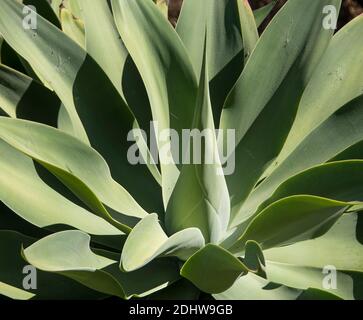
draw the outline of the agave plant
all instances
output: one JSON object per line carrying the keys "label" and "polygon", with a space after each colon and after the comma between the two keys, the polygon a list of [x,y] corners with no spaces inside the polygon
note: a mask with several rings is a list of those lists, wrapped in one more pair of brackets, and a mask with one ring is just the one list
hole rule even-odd
{"label": "agave plant", "polygon": [[[0,201],[0,295],[17,299],[107,298],[196,299],[207,297],[217,299],[362,299],[363,246],[362,211],[363,190],[363,17],[358,17],[335,34],[334,19],[342,0],[288,0],[260,37],[257,28],[272,8],[273,4],[253,12],[246,0],[185,0],[176,29],[168,22],[164,1],[138,0],[75,0],[63,1],[29,0],[2,0],[0,6],[1,61],[0,70]],[[161,161],[160,166],[151,161],[134,166],[127,157],[132,143],[128,138],[133,129],[142,129],[151,136],[150,121],[156,121],[161,129],[173,129],[179,133],[184,129],[234,130],[236,143],[231,153],[212,164],[179,164]],[[147,140],[134,137],[142,157],[150,159]],[[220,174],[222,168],[233,156],[236,167],[232,174]],[[36,289],[27,276],[29,270],[36,270]],[[214,147],[223,143],[221,135],[212,138]],[[160,151],[160,161],[166,155]]]}

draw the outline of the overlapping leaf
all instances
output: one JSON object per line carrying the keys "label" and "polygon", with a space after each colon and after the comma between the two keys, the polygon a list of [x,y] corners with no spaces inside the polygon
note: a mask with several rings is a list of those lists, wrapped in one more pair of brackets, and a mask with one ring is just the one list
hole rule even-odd
{"label": "overlapping leaf", "polygon": [[0,76],[1,82],[0,86],[1,90],[0,95],[0,106],[8,116],[26,119],[50,125],[55,127],[57,124],[58,115],[60,104],[58,97],[51,91],[29,77],[4,65],[0,65]]}
{"label": "overlapping leaf", "polygon": [[241,76],[226,101],[221,118],[221,129],[235,129],[237,143],[235,153],[236,169],[233,175],[226,177],[232,201],[232,217],[231,226],[240,223],[243,215],[240,211],[243,203],[250,193],[267,167],[276,157],[280,151],[293,122],[300,99],[316,65],[320,60],[333,34],[333,30],[325,30],[322,23],[324,5],[330,4],[339,7],[340,1],[321,0],[317,1],[311,0],[305,1],[293,0],[287,2],[267,28],[262,35],[246,65]]}
{"label": "overlapping leaf", "polygon": [[[29,263],[25,261],[21,255],[22,246],[29,246],[37,240],[17,232],[0,230],[0,253],[1,257],[0,264],[0,281],[18,289],[24,290],[24,285],[32,284],[33,290],[26,290],[27,294],[23,292],[19,293],[25,298],[32,297],[33,300],[40,299],[38,300],[53,299],[57,300],[62,299],[99,299],[105,297],[105,295],[90,289],[76,282],[61,275],[42,272],[41,270],[32,271],[32,277],[25,278],[30,273],[23,270],[28,270]],[[21,299],[21,296],[16,297]],[[17,294],[18,290],[14,293]],[[34,287],[36,285],[36,291]],[[7,292],[9,292],[6,287]]]}
{"label": "overlapping leaf", "polygon": [[[205,144],[199,144],[202,150],[190,151],[191,158],[195,160],[199,154],[200,163],[185,164],[182,166],[181,173],[168,205],[165,220],[168,232],[173,233],[192,227],[196,227],[200,229],[207,243],[217,243],[223,238],[228,226],[230,207],[229,197],[225,179],[219,157],[212,112],[210,103],[208,81],[207,57],[205,52],[200,82],[199,94],[195,109],[193,127],[201,132],[206,131]],[[190,144],[187,148],[193,148]]]}
{"label": "overlapping leaf", "polygon": [[340,202],[312,196],[292,196],[278,201],[270,205],[255,217],[249,224],[245,231],[229,250],[235,253],[243,253],[245,244],[249,240],[253,240],[259,243],[264,250],[274,247],[282,246],[309,239],[315,238],[325,233],[353,204],[345,202]]}
{"label": "overlapping leaf", "polygon": [[[361,67],[359,52],[363,51],[363,44],[360,35],[363,23],[362,17],[357,17],[334,36],[308,86],[301,101],[296,121],[284,148],[276,163],[270,168],[266,179],[256,189],[241,210],[239,216],[243,220],[254,212],[260,203],[269,198],[280,184],[290,177],[302,171],[330,160],[348,148],[362,141],[362,128],[361,124],[362,110]],[[342,49],[349,45],[351,49],[343,54]],[[342,93],[337,96],[336,92]]]}
{"label": "overlapping leaf", "polygon": [[[66,109],[76,136],[92,145],[107,161],[116,180],[120,183],[150,211],[159,211],[162,206],[159,199],[160,187],[154,179],[146,166],[132,166],[128,160],[127,153],[130,146],[127,142],[128,134],[135,126],[135,118],[115,87],[101,68],[87,53],[66,35],[57,28],[41,17],[37,15],[37,30],[27,30],[22,27],[23,16],[21,4],[10,0],[5,0],[0,10],[0,31],[6,40],[31,66],[57,94]],[[137,182],[143,181],[150,191],[149,196],[141,195]],[[107,96],[107,103],[104,102]]]}
{"label": "overlapping leaf", "polygon": [[[118,223],[109,215],[103,204],[124,215],[134,217],[143,217],[147,214],[135,201],[128,192],[113,180],[108,167],[104,159],[94,150],[79,140],[56,129],[24,120],[12,119],[2,117],[0,120],[0,137],[18,150],[37,161],[58,178],[84,202],[94,211],[119,227],[123,225]],[[128,229],[123,227],[124,231]]]}
{"label": "overlapping leaf", "polygon": [[146,217],[135,226],[127,239],[122,252],[120,268],[128,272],[136,270],[144,266],[154,259],[160,256],[171,256],[176,257],[182,260],[186,260],[198,250],[204,246],[205,242],[202,234],[198,228],[191,228],[183,230],[168,237],[159,224],[157,215],[153,214]]}
{"label": "overlapping leaf", "polygon": [[[245,32],[242,28],[241,21],[238,10],[237,0],[202,0],[198,1],[188,0],[184,0],[180,16],[177,24],[176,29],[186,48],[193,64],[194,70],[199,79],[200,76],[203,58],[203,46],[201,46],[205,38],[205,33],[207,30],[207,54],[209,58],[208,68],[209,70],[208,78],[210,82],[211,101],[216,125],[218,125],[220,115],[225,99],[237,80],[241,73],[243,68],[243,44],[242,31]],[[250,21],[246,21],[246,28]],[[195,20],[195,15],[199,17]]]}
{"label": "overlapping leaf", "polygon": [[359,214],[354,213],[350,213],[343,216],[333,227],[330,231],[321,237],[315,239],[294,244],[286,247],[270,249],[265,252],[267,263],[267,273],[272,282],[273,281],[298,288],[305,289],[309,286],[326,291],[330,290],[323,287],[324,283],[323,281],[327,273],[322,273],[325,267],[330,273],[339,270],[336,284],[337,290],[333,290],[335,286],[329,291],[345,299],[361,299],[361,294],[359,288],[359,281],[362,277],[362,242],[358,240],[361,239],[362,231],[359,225]]}
{"label": "overlapping leaf", "polygon": [[121,235],[120,231],[108,223],[103,219],[75,204],[61,195],[44,183],[38,175],[32,160],[13,148],[0,139],[0,199],[3,202],[25,220],[39,227],[44,227],[61,224],[72,226],[91,234],[106,235]]}
{"label": "overlapping leaf", "polygon": [[[149,97],[153,118],[157,123],[159,131],[175,129],[180,133],[182,129],[191,128],[197,91],[197,82],[190,62],[185,49],[180,39],[172,27],[152,1],[135,0],[113,0],[112,5],[116,23],[120,34],[125,45],[136,65],[144,82]],[[179,173],[176,167],[170,161],[167,156],[168,152],[160,152],[164,206],[166,207],[178,177]],[[165,143],[158,148],[171,149],[167,138]]]}
{"label": "overlapping leaf", "polygon": [[255,241],[248,241],[246,245],[246,250],[243,258],[237,258],[228,251],[218,246],[210,244],[201,249],[189,258],[183,266],[180,272],[182,276],[189,280],[202,291],[213,294],[220,293],[229,289],[240,277],[245,276],[249,273],[254,273],[265,278],[265,262],[261,248]]}
{"label": "overlapping leaf", "polygon": [[101,251],[97,254],[92,251],[89,246],[90,239],[88,235],[77,231],[68,231],[55,234],[42,239],[25,249],[23,253],[27,261],[41,270],[54,273],[61,274],[77,281],[90,288],[110,295],[114,295],[124,299],[134,296],[141,296],[150,294],[167,286],[178,278],[177,265],[172,261],[158,261],[139,272],[133,273],[121,273],[117,265],[118,255]]}

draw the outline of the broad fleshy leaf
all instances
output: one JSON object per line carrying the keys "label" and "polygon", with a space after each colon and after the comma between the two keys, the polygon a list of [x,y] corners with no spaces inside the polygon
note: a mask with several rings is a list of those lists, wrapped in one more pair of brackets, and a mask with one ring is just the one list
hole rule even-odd
{"label": "broad fleshy leaf", "polygon": [[58,97],[50,90],[36,81],[25,75],[4,65],[0,65],[0,89],[0,107],[11,117],[15,117],[35,121],[53,126],[57,126],[57,120],[60,104]]}
{"label": "broad fleshy leaf", "polygon": [[158,217],[155,213],[147,216],[134,227],[127,239],[123,248],[120,265],[121,269],[127,272],[139,269],[147,264],[154,259],[160,256],[167,256],[176,257],[182,260],[186,260],[194,253],[205,245],[205,242],[202,234],[198,228],[191,228],[183,230],[168,237],[159,224]]}
{"label": "broad fleshy leaf", "polygon": [[347,161],[327,163],[307,170],[285,181],[265,203],[259,207],[259,211],[282,198],[300,194],[317,196],[346,202],[363,202],[363,161],[353,160],[349,160]]}
{"label": "broad fleshy leaf", "polygon": [[[40,270],[32,270],[30,274],[29,263],[25,261],[21,255],[22,246],[28,246],[34,243],[36,239],[29,237],[17,232],[0,230],[0,252],[1,256],[0,265],[0,281],[17,288],[22,289],[26,285],[36,286],[36,290],[32,290],[26,291],[31,295],[35,295],[32,300],[48,300],[71,299],[100,299],[105,297],[105,295],[90,289],[76,282],[61,275],[50,273],[46,273]],[[30,275],[33,277],[26,277]]]}
{"label": "broad fleshy leaf", "polygon": [[[114,210],[127,216],[142,218],[147,214],[135,201],[125,189],[114,181],[105,160],[94,150],[79,140],[69,135],[51,127],[23,120],[4,118],[0,119],[0,137],[18,150],[32,158],[38,162],[51,172],[78,196],[83,201],[90,207],[105,218],[111,217],[101,203]],[[27,141],[32,141],[31,145]]]}
{"label": "broad fleshy leaf", "polygon": [[[341,0],[310,0],[306,1],[292,0],[287,2],[268,26],[260,39],[235,87],[231,92],[226,102],[222,113],[221,128],[226,129],[236,129],[236,149],[234,154],[236,165],[234,174],[226,178],[232,201],[232,217],[230,225],[234,226],[243,221],[243,215],[240,211],[244,202],[259,180],[261,176],[269,165],[278,155],[291,127],[302,95],[333,34],[333,30],[325,29],[322,22],[324,17],[323,12],[324,6],[332,4],[338,8]],[[263,72],[255,72],[263,65]],[[257,93],[255,88],[262,88]]]}
{"label": "broad fleshy leaf", "polygon": [[120,235],[122,233],[103,219],[75,204],[64,197],[52,189],[40,179],[31,159],[24,155],[0,139],[0,200],[3,202],[25,220],[39,227],[44,227],[62,224],[71,226],[92,234],[105,235]]}
{"label": "broad fleshy leaf", "polygon": [[[159,211],[162,207],[159,195],[161,192],[159,184],[152,178],[147,166],[132,166],[128,160],[127,155],[130,146],[127,142],[128,133],[135,128],[135,118],[115,87],[101,68],[83,49],[57,28],[41,17],[37,15],[37,30],[27,30],[22,27],[23,16],[22,5],[11,0],[4,0],[3,4],[0,9],[0,31],[6,40],[31,66],[57,94],[66,109],[76,136],[86,143],[90,143],[107,161],[116,180],[120,183],[150,211]],[[141,196],[139,187],[134,181],[142,181],[150,190],[149,197]]]}
{"label": "broad fleshy leaf", "polygon": [[246,230],[229,250],[234,253],[243,253],[245,244],[249,240],[253,240],[260,244],[263,250],[274,247],[283,246],[297,242],[318,237],[326,232],[343,214],[352,204],[345,202],[340,202],[312,196],[292,196],[278,201],[270,205],[255,217],[249,224]]}
{"label": "broad fleshy leaf", "polygon": [[[208,73],[208,78],[210,82],[211,102],[216,126],[218,126],[220,114],[225,100],[229,92],[235,84],[242,71],[244,65],[243,60],[244,49],[243,51],[242,27],[238,9],[237,0],[184,0],[176,28],[176,30],[187,50],[192,62],[195,73],[199,79],[201,73],[203,57],[203,46],[201,46],[205,39],[205,34],[207,31],[207,37]],[[198,15],[198,19],[194,18]]]}
{"label": "broad fleshy leaf", "polygon": [[[210,103],[208,81],[207,57],[205,51],[198,98],[195,109],[195,113],[193,127],[201,132],[206,132],[205,140],[205,144],[200,143],[200,149],[206,148],[203,150],[195,150],[194,146],[188,145],[191,150],[189,155],[195,164],[184,164],[181,169],[181,173],[174,190],[168,205],[165,220],[167,230],[171,233],[174,233],[190,227],[196,227],[200,229],[207,243],[217,243],[223,238],[228,226],[230,207],[229,197],[227,187],[220,162],[212,112]],[[198,154],[199,158],[200,164],[198,164]]]}
{"label": "broad fleshy leaf", "polygon": [[[117,296],[125,299],[135,296],[143,296],[164,288],[178,278],[177,267],[175,263],[170,261],[157,262],[146,269],[136,273],[121,273],[117,265],[115,254],[110,254],[100,251],[96,254],[90,249],[89,245],[90,237],[83,233],[76,231],[68,231],[55,234],[42,239],[31,246],[25,249],[23,253],[28,262],[35,266],[39,269],[48,272],[53,272],[64,275],[79,282],[92,289],[108,294]],[[113,259],[106,257],[110,255]]]}
{"label": "broad fleshy leaf", "polygon": [[224,249],[215,245],[209,244],[188,259],[181,269],[181,275],[189,280],[201,290],[208,293],[220,293],[230,288],[238,278],[245,274],[250,270],[238,259]]}
{"label": "broad fleshy leaf", "polygon": [[[117,28],[126,47],[137,67],[144,82],[149,97],[153,118],[157,123],[159,131],[175,129],[181,134],[181,130],[191,128],[197,92],[197,83],[192,66],[180,39],[168,21],[162,15],[155,4],[151,1],[135,0],[111,0],[112,6]],[[164,207],[166,207],[178,177],[179,173],[175,165],[169,164],[169,160],[166,156],[169,152],[160,152]],[[169,142],[167,139],[164,144],[158,146],[170,149]]]}
{"label": "broad fleshy leaf", "polygon": [[[361,236],[361,230],[359,227],[359,214],[353,213],[349,213],[344,215],[326,234],[313,240],[310,240],[298,243],[285,247],[271,249],[264,252],[267,260],[267,273],[270,280],[280,283],[298,288],[306,289],[308,286],[330,292],[339,296],[345,299],[361,299],[359,292],[359,279],[358,275],[362,273],[362,253],[363,247],[362,242],[358,240]],[[329,272],[337,272],[337,281],[336,285],[337,289],[328,290],[323,287],[324,283],[323,281]],[[324,268],[327,268],[324,274]]]}
{"label": "broad fleshy leaf", "polygon": [[271,284],[269,281],[250,273],[236,281],[232,287],[222,293],[216,294],[212,296],[217,300],[296,300],[303,291],[287,287]]}

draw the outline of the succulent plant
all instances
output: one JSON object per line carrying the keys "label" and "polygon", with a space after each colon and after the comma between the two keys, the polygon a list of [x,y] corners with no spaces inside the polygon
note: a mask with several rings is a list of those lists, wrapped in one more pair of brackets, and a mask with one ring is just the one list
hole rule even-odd
{"label": "succulent plant", "polygon": [[[0,295],[16,299],[102,299],[107,297],[165,299],[196,299],[210,297],[217,299],[362,299],[363,221],[359,214],[363,205],[363,16],[358,17],[337,33],[334,29],[334,16],[339,11],[341,0],[288,0],[260,37],[257,28],[273,7],[273,3],[253,13],[247,0],[185,0],[176,29],[168,22],[164,1],[140,0],[82,0],[56,1],[36,0],[2,0],[0,7],[0,105],[2,112],[0,119]],[[185,129],[220,131],[208,138],[203,155],[214,153],[222,145],[213,163],[177,163],[165,161],[170,153],[170,136],[158,146],[160,163],[131,164],[128,155],[134,141],[141,158],[156,160],[144,136],[136,137],[141,128],[151,138],[155,133],[150,123],[156,122],[161,130],[173,129],[179,134]],[[228,146],[223,138],[228,130],[236,134],[232,152],[222,155]],[[36,288],[27,285],[28,266],[36,267]],[[233,173],[220,174],[230,159],[235,159]],[[33,5],[37,13],[23,6]]]}

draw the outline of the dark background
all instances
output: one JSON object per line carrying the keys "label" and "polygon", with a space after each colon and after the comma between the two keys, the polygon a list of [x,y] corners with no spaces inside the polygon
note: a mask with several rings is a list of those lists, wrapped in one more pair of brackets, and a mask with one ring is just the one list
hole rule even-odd
{"label": "dark background", "polygon": [[[355,17],[363,13],[363,0],[343,0],[343,5],[340,16],[339,23],[339,29]],[[169,0],[169,18],[171,22],[175,25],[179,14],[181,5],[183,0]],[[273,0],[249,0],[250,3],[253,9],[256,9],[271,2]],[[274,12],[270,15],[270,19],[276,12],[287,0],[279,0]]]}

